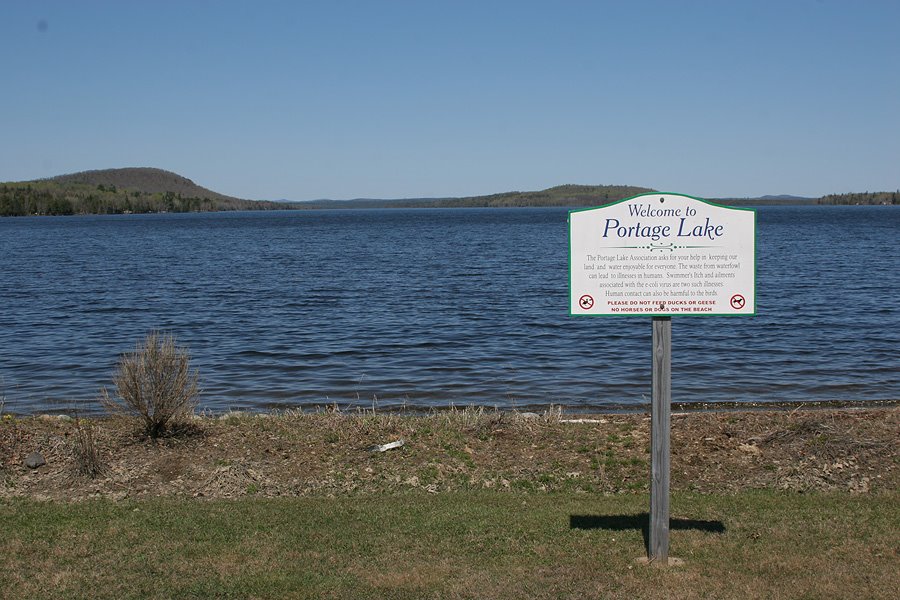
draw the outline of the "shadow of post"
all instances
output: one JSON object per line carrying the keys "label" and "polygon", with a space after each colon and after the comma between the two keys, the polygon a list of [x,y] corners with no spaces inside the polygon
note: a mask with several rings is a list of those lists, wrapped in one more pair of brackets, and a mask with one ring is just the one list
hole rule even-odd
{"label": "shadow of post", "polygon": [[[641,530],[645,547],[649,552],[649,513],[644,513],[629,515],[570,515],[570,528],[587,530],[596,529],[601,529],[613,531],[636,530]],[[720,521],[670,518],[670,531],[681,530],[695,530],[719,534],[725,534],[725,525]]]}

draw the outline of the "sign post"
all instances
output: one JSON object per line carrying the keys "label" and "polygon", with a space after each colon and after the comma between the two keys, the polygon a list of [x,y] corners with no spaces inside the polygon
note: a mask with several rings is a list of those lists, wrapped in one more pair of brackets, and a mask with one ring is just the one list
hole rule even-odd
{"label": "sign post", "polygon": [[726,207],[679,194],[648,193],[602,207],[569,211],[570,316],[652,316],[651,432],[651,486],[648,561],[659,566],[668,566],[669,519],[671,374],[671,316],[676,315],[707,315],[752,316],[756,312],[755,289],[755,210]]}
{"label": "sign post", "polygon": [[651,429],[651,466],[649,543],[648,558],[662,565],[668,565],[669,526],[670,446],[671,380],[671,317],[653,317],[652,322]]}

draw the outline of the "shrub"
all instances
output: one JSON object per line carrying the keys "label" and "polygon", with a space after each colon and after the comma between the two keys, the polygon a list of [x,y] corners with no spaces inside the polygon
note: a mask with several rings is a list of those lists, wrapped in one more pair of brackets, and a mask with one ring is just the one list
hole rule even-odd
{"label": "shrub", "polygon": [[177,347],[174,339],[170,334],[163,335],[154,331],[149,334],[142,344],[138,344],[133,353],[123,355],[118,364],[117,372],[114,377],[118,398],[111,398],[105,389],[102,390],[102,401],[109,409],[139,417],[143,423],[145,433],[153,439],[184,424],[195,412],[199,392],[197,371],[190,371],[190,356],[185,348]]}
{"label": "shrub", "polygon": [[102,472],[103,467],[98,448],[95,441],[93,422],[80,418],[76,418],[76,425],[73,443],[73,453],[76,471],[81,475],[91,478],[98,476]]}

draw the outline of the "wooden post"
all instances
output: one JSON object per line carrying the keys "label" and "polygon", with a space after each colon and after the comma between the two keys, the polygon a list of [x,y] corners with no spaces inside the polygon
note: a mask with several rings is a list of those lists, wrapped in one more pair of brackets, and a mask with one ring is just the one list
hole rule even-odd
{"label": "wooden post", "polygon": [[671,317],[652,317],[652,342],[653,352],[652,361],[651,450],[651,485],[648,560],[658,566],[668,566],[669,560],[668,554],[670,517],[669,506],[670,469],[671,359]]}

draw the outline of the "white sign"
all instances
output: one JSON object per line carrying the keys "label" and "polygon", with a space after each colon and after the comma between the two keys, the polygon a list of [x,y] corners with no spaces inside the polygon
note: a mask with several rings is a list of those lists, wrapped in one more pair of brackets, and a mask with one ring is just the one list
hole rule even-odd
{"label": "white sign", "polygon": [[664,316],[677,315],[755,315],[755,209],[725,207],[679,194],[652,193],[636,196],[605,207],[569,211],[570,315]]}

